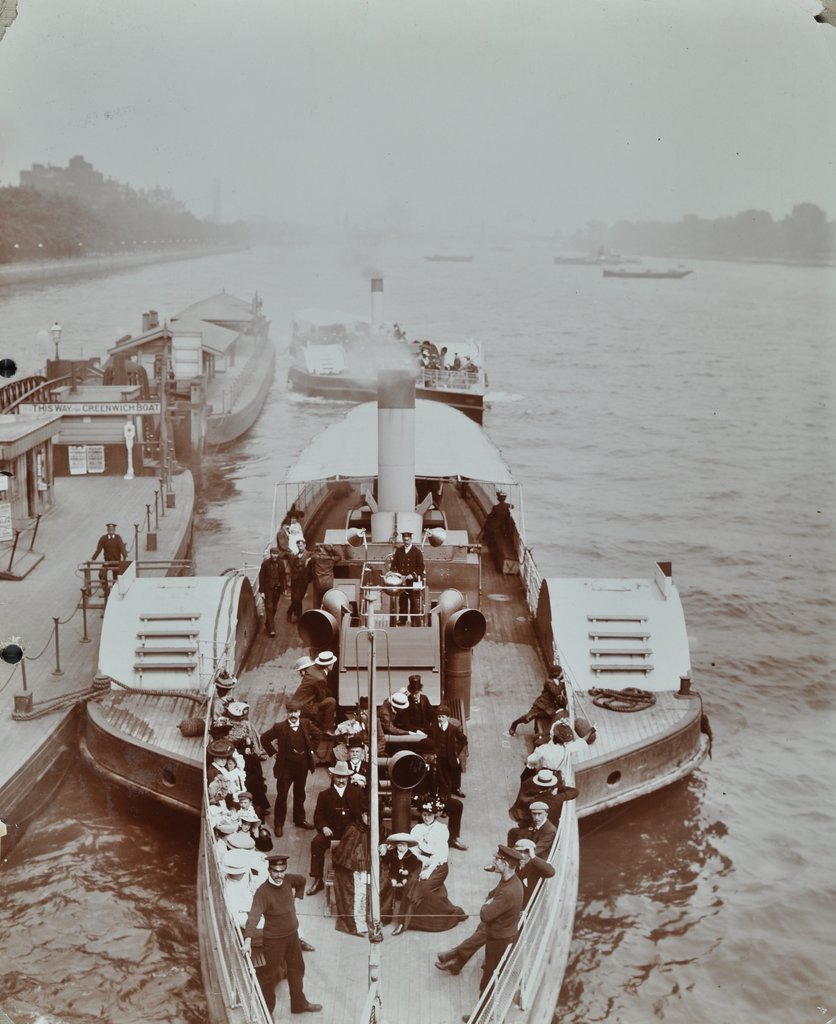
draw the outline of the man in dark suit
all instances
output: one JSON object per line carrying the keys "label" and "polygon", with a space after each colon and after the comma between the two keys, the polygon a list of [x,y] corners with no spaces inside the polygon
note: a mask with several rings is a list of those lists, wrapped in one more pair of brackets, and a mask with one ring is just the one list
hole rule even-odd
{"label": "man in dark suit", "polygon": [[314,827],[305,817],[305,790],[307,775],[315,770],[314,751],[318,740],[313,734],[311,724],[301,719],[301,707],[292,701],[287,704],[287,720],[275,724],[260,736],[262,745],[268,754],[275,756],[274,771],[277,792],[274,810],[274,835],[282,837],[286,813],[288,790],[293,786],[293,821],[299,828],[310,829]]}
{"label": "man in dark suit", "polygon": [[524,892],[524,907],[526,906],[539,880],[555,876],[555,867],[544,859],[536,855],[536,849],[534,841],[527,838],[516,840],[514,847],[521,855],[521,860],[516,870],[517,875],[523,884]]}
{"label": "man in dark suit", "polygon": [[284,592],[286,585],[285,567],[280,557],[281,551],[276,545],[270,548],[269,556],[263,561],[259,571],[258,586],[263,598],[265,614],[265,628],[270,636],[275,636],[275,625],[274,621],[279,602]]}
{"label": "man in dark suit", "polygon": [[460,726],[451,721],[449,708],[442,704],[437,711],[436,721],[432,724],[429,735],[436,758],[435,765],[437,790],[440,797],[445,800],[453,794],[461,798],[465,795],[461,790],[461,757],[467,744],[467,739]]}
{"label": "man in dark suit", "polygon": [[98,574],[105,598],[107,598],[109,592],[108,581],[108,573],[112,573],[112,579],[115,580],[122,570],[121,562],[128,560],[128,554],[126,546],[120,535],[116,533],[116,524],[111,522],[106,524],[106,533],[99,537],[96,548],[90,560],[95,561],[100,554],[104,554],[104,563]]}
{"label": "man in dark suit", "polygon": [[366,800],[364,789],[356,785],[348,785],[353,773],[344,761],[340,761],[328,770],[331,775],[331,786],[319,793],[314,813],[314,825],[318,832],[311,840],[310,874],[313,880],[307,894],[314,895],[323,889],[324,856],[332,841],[339,841],[350,822],[361,822]]}
{"label": "man in dark suit", "polygon": [[549,805],[542,801],[536,801],[529,806],[532,820],[532,825],[528,827],[515,827],[508,831],[508,845],[512,847],[518,839],[524,838],[531,839],[535,844],[535,853],[538,858],[547,859],[557,832],[557,827],[548,819]]}
{"label": "man in dark suit", "polygon": [[407,691],[409,706],[399,717],[409,729],[423,731],[428,733],[435,717],[429,698],[422,691],[422,683],[420,674],[409,675]]}
{"label": "man in dark suit", "polygon": [[421,589],[413,589],[411,583],[418,581],[423,582],[425,568],[422,551],[412,545],[412,532],[402,531],[403,545],[397,549],[392,560],[391,570],[404,576],[405,589],[398,594],[399,615],[397,625],[421,625],[419,616],[421,600]]}

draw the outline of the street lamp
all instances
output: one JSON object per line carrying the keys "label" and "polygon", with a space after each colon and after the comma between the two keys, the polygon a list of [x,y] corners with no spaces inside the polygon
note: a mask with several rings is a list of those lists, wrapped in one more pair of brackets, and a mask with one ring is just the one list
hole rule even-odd
{"label": "street lamp", "polygon": [[55,360],[57,361],[59,357],[59,344],[62,334],[62,327],[56,321],[50,329],[50,333],[55,345]]}

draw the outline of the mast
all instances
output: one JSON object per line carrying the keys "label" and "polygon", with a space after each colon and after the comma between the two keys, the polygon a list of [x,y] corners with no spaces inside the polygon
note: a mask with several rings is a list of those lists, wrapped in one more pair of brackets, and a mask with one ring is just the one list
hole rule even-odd
{"label": "mast", "polygon": [[377,756],[377,716],[375,691],[376,673],[376,642],[375,617],[376,599],[369,601],[367,617],[367,634],[369,641],[368,688],[369,724],[370,785],[369,802],[370,886],[370,902],[368,979],[369,987],[380,980],[380,955],[379,944],[384,940],[380,915],[380,872],[379,851],[380,833],[378,792],[379,788],[379,774]]}

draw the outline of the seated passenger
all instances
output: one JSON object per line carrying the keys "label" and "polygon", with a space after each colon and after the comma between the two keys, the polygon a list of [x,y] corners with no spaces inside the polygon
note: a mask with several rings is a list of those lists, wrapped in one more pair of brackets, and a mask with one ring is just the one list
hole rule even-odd
{"label": "seated passenger", "polygon": [[379,848],[381,863],[385,876],[381,891],[381,921],[385,924],[391,921],[395,924],[392,935],[403,933],[407,903],[405,893],[408,886],[420,872],[422,865],[412,850],[417,846],[417,840],[411,835],[404,833],[391,833]]}
{"label": "seated passenger", "polygon": [[222,866],[225,877],[224,894],[227,904],[232,915],[239,927],[243,927],[252,905],[253,893],[251,882],[250,863],[245,851],[235,850],[227,850],[223,857]]}
{"label": "seated passenger", "polygon": [[544,681],[542,690],[527,712],[514,720],[511,724],[508,731],[510,736],[514,736],[518,726],[533,721],[535,725],[535,740],[546,737],[551,723],[557,712],[567,707],[567,698],[562,667],[554,666],[550,669],[548,678]]}
{"label": "seated passenger", "polygon": [[422,806],[422,822],[413,826],[410,835],[418,841],[414,853],[421,863],[420,873],[409,883],[405,891],[406,910],[404,914],[403,930],[443,931],[454,927],[467,918],[465,912],[449,900],[445,884],[449,871],[448,861],[449,851],[448,843],[449,835],[447,827],[437,819],[437,804],[429,801]]}

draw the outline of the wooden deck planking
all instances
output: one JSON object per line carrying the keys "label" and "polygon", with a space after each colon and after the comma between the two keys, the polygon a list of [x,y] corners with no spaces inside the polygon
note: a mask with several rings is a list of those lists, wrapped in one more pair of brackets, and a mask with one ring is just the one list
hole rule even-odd
{"label": "wooden deck planking", "polygon": [[[76,568],[92,554],[107,519],[113,519],[133,555],[133,522],[145,523],[146,503],[154,504],[154,493],[160,482],[152,477],[139,477],[129,481],[113,476],[60,477],[55,483],[56,506],[41,519],[34,547],[45,556],[23,580],[0,580],[0,631],[3,639],[21,635],[26,655],[27,686],[37,704],[88,687],[97,669],[102,610],[89,608],[87,618],[88,643],[83,643],[82,611],[77,607],[83,581]],[[68,712],[59,710],[29,721],[13,721],[14,693],[22,689],[21,668],[0,663],[0,748],[14,754],[0,760],[0,814],[12,828],[3,794],[6,786]],[[173,558],[190,528],[194,489],[191,474],[181,474],[171,480],[177,504],[158,520],[157,553],[144,552],[144,533],[140,533],[140,560]],[[60,619],[60,659],[63,675],[54,676],[53,616]],[[8,565],[9,546],[0,545],[0,564]],[[20,546],[28,546],[30,535],[23,535]]]}
{"label": "wooden deck planking", "polygon": [[[497,877],[482,870],[513,823],[506,812],[516,795],[520,770],[530,747],[524,736],[505,736],[510,721],[528,708],[542,687],[544,667],[534,643],[534,635],[522,598],[519,577],[503,577],[490,566],[483,576],[483,591],[508,597],[500,603],[483,597],[482,608],[488,622],[487,637],[474,651],[471,718],[466,727],[470,742],[470,757],[462,785],[465,792],[462,838],[470,850],[450,852],[447,888],[452,902],[463,907],[470,917],[454,929],[442,933],[408,932],[393,938],[387,926],[381,950],[385,1014],[388,1020],[408,1019],[417,1004],[433,1024],[453,1024],[476,1003],[482,955],[476,954],[458,978],[441,973],[433,966],[437,953],[465,939],[477,925],[479,909]],[[367,984],[368,942],[336,932],[334,918],[325,915],[325,893],[305,898],[298,907],[303,934],[318,950],[306,956],[306,992],[309,998],[324,1004],[322,1020],[331,1024],[356,1024]],[[277,638],[259,635],[251,659],[252,667],[239,678],[239,696],[251,703],[251,718],[261,731],[285,715],[282,706],[299,682],[293,663],[304,652],[294,628],[285,624],[286,597],[276,617]],[[311,833],[292,826],[289,809],[283,837],[274,846],[289,855],[289,870],[308,875]],[[308,781],[306,808],[311,817],[317,793],[329,785],[328,770],[320,767]],[[474,519],[460,501],[451,521],[474,532]],[[286,986],[279,985],[276,1020],[289,1012]],[[276,796],[271,761],[264,764],[270,799]],[[335,977],[345,980],[338,999],[333,998]]]}

